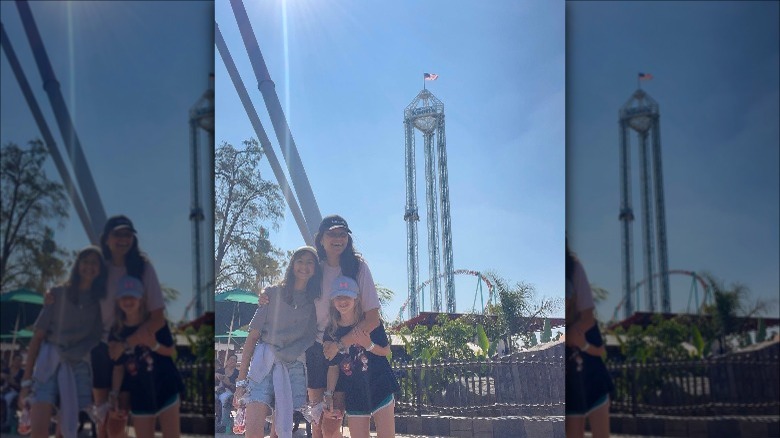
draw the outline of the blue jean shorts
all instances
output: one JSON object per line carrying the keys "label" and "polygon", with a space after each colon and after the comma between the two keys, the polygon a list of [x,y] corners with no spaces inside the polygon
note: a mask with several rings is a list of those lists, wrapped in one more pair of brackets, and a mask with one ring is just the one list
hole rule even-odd
{"label": "blue jean shorts", "polygon": [[[89,362],[83,361],[72,365],[75,378],[78,402],[78,407],[82,409],[88,406],[92,403],[92,380],[91,367]],[[34,381],[32,388],[31,401],[34,403],[45,403],[58,404],[60,394],[57,376],[58,372],[55,372],[49,379],[43,382]]]}
{"label": "blue jean shorts", "polygon": [[[274,407],[273,367],[261,382],[255,382],[254,380],[248,379],[247,391],[243,398],[247,405],[256,402],[261,402],[271,407]],[[289,375],[292,393],[293,408],[297,410],[304,406],[307,402],[305,366],[300,360],[288,365]],[[274,367],[279,366],[274,363]]]}

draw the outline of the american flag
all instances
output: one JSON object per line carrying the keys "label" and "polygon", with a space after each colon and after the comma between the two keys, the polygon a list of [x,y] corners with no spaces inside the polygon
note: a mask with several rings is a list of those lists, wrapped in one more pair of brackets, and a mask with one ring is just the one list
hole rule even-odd
{"label": "american flag", "polygon": [[438,74],[430,73],[424,73],[424,80],[435,80],[438,78]]}
{"label": "american flag", "polygon": [[638,73],[638,76],[640,80],[649,80],[653,79],[653,75],[648,73],[640,73],[642,72]]}

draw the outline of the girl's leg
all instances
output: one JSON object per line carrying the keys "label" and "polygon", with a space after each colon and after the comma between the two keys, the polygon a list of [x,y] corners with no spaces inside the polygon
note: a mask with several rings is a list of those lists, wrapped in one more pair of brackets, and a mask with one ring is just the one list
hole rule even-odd
{"label": "girl's leg", "polygon": [[161,430],[163,438],[177,438],[181,435],[180,426],[180,400],[177,400],[177,402],[158,415],[160,422]]}
{"label": "girl's leg", "polygon": [[[94,405],[98,407],[103,405],[107,401],[108,397],[109,390],[102,388],[92,388],[93,395]],[[107,438],[107,433],[106,426],[107,422],[104,421],[96,424],[97,428],[97,438]]]}
{"label": "girl's leg", "polygon": [[[323,398],[324,388],[312,389],[314,388],[307,388],[308,399],[310,403],[317,402],[317,403],[321,402]],[[311,425],[312,434],[312,438],[323,438],[323,433],[321,427],[321,419],[319,423],[312,422]]]}
{"label": "girl's leg", "polygon": [[[322,422],[322,428],[323,438],[341,438],[341,426],[343,422],[343,419],[335,419],[329,418],[323,415]],[[333,401],[334,409],[336,409],[343,413],[345,412],[345,392],[334,392]]]}
{"label": "girl's leg", "polygon": [[377,438],[391,438],[395,437],[394,407],[395,401],[394,399],[390,404],[382,408],[373,415],[376,428]]}
{"label": "girl's leg", "polygon": [[246,405],[245,419],[246,429],[245,434],[245,438],[264,438],[264,426],[266,421],[266,417],[270,414],[270,407],[264,403],[260,402],[254,402]]}
{"label": "girl's leg", "polygon": [[127,423],[129,415],[130,405],[130,394],[127,392],[120,392],[118,399],[118,412],[116,413],[109,412],[107,423],[107,432],[108,438],[127,438]]}
{"label": "girl's leg", "polygon": [[49,434],[49,429],[51,422],[53,404],[45,402],[32,403],[30,410],[31,432],[31,438],[48,438]]}
{"label": "girl's leg", "polygon": [[585,421],[585,417],[581,416],[568,416],[565,418],[565,422],[566,438],[584,438]]}
{"label": "girl's leg", "polygon": [[370,432],[370,417],[366,416],[357,417],[353,416],[348,416],[348,423],[350,438],[369,438]]}
{"label": "girl's leg", "polygon": [[609,398],[605,403],[590,414],[588,417],[590,424],[593,438],[608,438],[610,429],[609,418]]}
{"label": "girl's leg", "polygon": [[135,434],[136,438],[154,438],[155,433],[156,417],[151,415],[149,416],[134,416],[132,421]]}

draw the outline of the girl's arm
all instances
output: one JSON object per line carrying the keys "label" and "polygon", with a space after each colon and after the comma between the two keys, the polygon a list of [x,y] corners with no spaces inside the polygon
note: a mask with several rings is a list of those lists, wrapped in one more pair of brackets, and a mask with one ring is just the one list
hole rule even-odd
{"label": "girl's arm", "polygon": [[[260,337],[260,331],[256,329],[251,329],[245,341],[239,373],[236,383],[236,389],[234,394],[233,402],[234,406],[238,406],[239,401],[243,396],[246,389],[245,382],[250,362],[253,356],[256,345]],[[242,382],[240,387],[238,382]]]}
{"label": "girl's arm", "polygon": [[390,353],[390,345],[388,344],[387,346],[381,347],[378,345],[372,342],[373,346],[372,348],[369,344],[369,346],[366,350],[373,354],[379,356],[388,356]]}
{"label": "girl's arm", "polygon": [[154,334],[166,324],[164,313],[164,307],[150,312],[150,318],[145,322],[131,335],[127,338],[127,342],[130,346],[145,345],[151,348],[155,345],[153,340],[150,345],[148,341],[154,339]]}
{"label": "girl's arm", "polygon": [[22,378],[20,394],[18,398],[18,402],[20,409],[23,409],[23,404],[25,399],[29,393],[32,383],[32,372],[40,350],[40,347],[45,337],[45,331],[42,329],[36,329],[28,349],[28,353],[24,369],[24,373]]}
{"label": "girl's arm", "polygon": [[166,346],[158,342],[153,346],[152,347],[152,351],[153,351],[158,354],[163,356],[172,357],[175,351],[175,345],[170,346]]}
{"label": "girl's arm", "polygon": [[327,372],[326,389],[324,396],[325,409],[329,411],[333,409],[333,393],[337,384],[339,376],[339,365],[330,365]]}
{"label": "girl's arm", "polygon": [[360,332],[368,336],[373,330],[380,325],[379,309],[375,308],[364,312],[365,317],[354,329],[341,338],[341,343],[346,346],[351,345],[359,345]]}
{"label": "girl's arm", "polygon": [[109,394],[109,398],[110,408],[116,411],[119,407],[118,402],[118,398],[119,394],[122,384],[124,376],[124,364],[117,364],[113,366],[112,384],[112,388]]}

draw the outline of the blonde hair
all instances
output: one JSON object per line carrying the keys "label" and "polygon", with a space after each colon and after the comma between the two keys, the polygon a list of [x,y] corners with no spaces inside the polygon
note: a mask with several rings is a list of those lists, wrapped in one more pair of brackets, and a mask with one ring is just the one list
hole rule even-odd
{"label": "blonde hair", "polygon": [[[115,304],[115,321],[111,330],[115,337],[119,338],[119,335],[123,329],[127,327],[125,314],[120,307],[118,303],[119,299],[116,299]],[[145,296],[139,298],[139,312],[141,315],[141,322],[139,326],[150,319],[150,313],[147,308]]]}
{"label": "blonde hair", "polygon": [[[335,333],[338,328],[338,323],[341,319],[341,314],[335,307],[331,298],[329,310],[329,324],[327,330],[331,338],[335,339]],[[361,322],[365,318],[359,294],[355,299],[355,305],[353,309],[353,312],[355,316],[355,325]]]}

